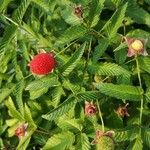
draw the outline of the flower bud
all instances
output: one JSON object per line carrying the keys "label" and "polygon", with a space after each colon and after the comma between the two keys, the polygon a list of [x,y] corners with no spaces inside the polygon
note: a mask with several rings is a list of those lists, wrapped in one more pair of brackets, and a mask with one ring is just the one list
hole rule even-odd
{"label": "flower bud", "polygon": [[116,112],[118,115],[119,116],[121,117],[130,116],[127,110],[127,106],[130,105],[128,103],[124,106],[119,106]]}
{"label": "flower bud", "polygon": [[15,135],[20,139],[21,139],[25,136],[27,135],[27,131],[28,123],[24,123],[26,124],[23,124],[16,129],[15,131]]}
{"label": "flower bud", "polygon": [[145,48],[145,46],[147,42],[147,40],[145,39],[140,39],[128,38],[126,37],[124,38],[126,43],[128,46],[128,52],[127,56],[130,57],[140,55],[147,56],[148,54]]}
{"label": "flower bud", "polygon": [[96,106],[92,103],[94,102],[87,102],[86,100],[85,105],[85,113],[87,116],[91,116],[95,114],[96,114],[97,110]]}

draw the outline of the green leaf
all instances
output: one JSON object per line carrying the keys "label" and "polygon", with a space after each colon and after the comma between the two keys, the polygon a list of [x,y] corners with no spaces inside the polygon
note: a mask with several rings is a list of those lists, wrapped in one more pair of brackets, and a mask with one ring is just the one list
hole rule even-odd
{"label": "green leaf", "polygon": [[91,27],[95,27],[93,26],[97,25],[98,22],[100,18],[100,15],[103,9],[105,0],[93,0],[90,2],[90,6],[88,7],[90,7],[90,11],[88,19],[89,23],[90,28]]}
{"label": "green leaf", "polygon": [[127,3],[121,7],[119,7],[113,15],[104,26],[101,31],[106,30],[106,31],[108,35],[109,39],[113,38],[116,34],[118,30],[122,24],[122,22],[125,16],[125,14],[127,7],[128,3]]}
{"label": "green leaf", "polygon": [[12,40],[14,38],[16,30],[17,30],[17,26],[12,24],[12,25],[7,26],[5,29],[4,35],[0,43],[0,55],[3,51],[5,47],[6,48]]}
{"label": "green leaf", "polygon": [[[150,28],[150,16],[149,12],[148,12],[138,5],[137,1],[135,0],[134,0],[130,1],[130,2],[127,9],[127,15],[132,18],[133,18],[134,21],[141,24],[145,24],[149,26]],[[138,14],[137,12],[138,9]]]}
{"label": "green leaf", "polygon": [[24,112],[24,116],[25,120],[29,123],[28,124],[36,128],[36,126],[32,118],[32,115],[30,110],[28,106],[27,105],[26,103],[25,105]]}
{"label": "green leaf", "polygon": [[32,0],[36,5],[43,9],[46,13],[51,14],[52,12],[50,11],[54,10],[51,8],[55,7],[55,5],[57,1],[53,0],[49,1],[43,0]]}
{"label": "green leaf", "polygon": [[50,87],[54,87],[59,85],[59,83],[56,76],[52,75],[48,75],[46,76],[45,76],[34,81],[33,81],[28,85],[27,86],[25,90],[29,90],[30,94],[30,98],[33,99],[35,99],[39,97],[45,93],[47,92]]}
{"label": "green leaf", "polygon": [[14,14],[13,15],[13,20],[18,23],[20,24],[25,13],[27,8],[28,8],[29,4],[30,4],[31,0],[22,0],[21,3],[17,9],[16,9]]}
{"label": "green leaf", "polygon": [[84,133],[80,133],[82,134],[78,136],[77,142],[78,142],[76,146],[76,150],[90,150],[91,148],[91,143],[90,143],[88,138],[86,134]]}
{"label": "green leaf", "polygon": [[81,92],[76,95],[76,97],[77,97],[79,101],[90,100],[96,100],[101,98],[104,96],[98,91],[84,91],[86,92]]}
{"label": "green leaf", "polygon": [[70,119],[66,117],[61,117],[58,122],[57,124],[61,129],[65,130],[74,129],[78,129],[76,130],[81,131],[83,127],[82,128],[82,123],[80,119]]}
{"label": "green leaf", "polygon": [[1,0],[0,3],[0,13],[6,9],[7,9],[8,4],[12,1],[10,0]]}
{"label": "green leaf", "polygon": [[15,87],[15,85],[11,85],[13,86],[1,88],[0,91],[0,103],[11,94],[12,90],[13,91]]}
{"label": "green leaf", "polygon": [[55,44],[55,46],[65,45],[66,44],[76,39],[80,38],[86,34],[87,30],[83,25],[77,25],[72,27],[71,27],[66,30],[58,39]]}
{"label": "green leaf", "polygon": [[150,73],[150,57],[148,56],[146,57],[140,57],[138,58],[140,67],[141,69],[146,71],[146,72]]}
{"label": "green leaf", "polygon": [[23,78],[22,80],[21,80],[16,84],[15,91],[16,100],[18,107],[21,113],[22,112],[23,114],[23,102],[22,98],[25,85]]}
{"label": "green leaf", "polygon": [[136,139],[130,143],[130,144],[127,149],[128,150],[143,150],[143,143],[141,138],[140,137],[136,137],[138,138]]}
{"label": "green leaf", "polygon": [[109,63],[105,62],[105,63],[96,64],[89,66],[89,72],[93,74],[104,75],[113,76],[117,76],[122,75],[128,77],[130,76],[130,72],[122,67],[114,63]]}
{"label": "green leaf", "polygon": [[47,120],[53,120],[57,119],[61,116],[68,112],[74,105],[76,102],[75,98],[73,97],[69,97],[69,98],[59,105],[59,106],[48,113],[44,115],[42,115],[43,118]]}
{"label": "green leaf", "polygon": [[143,90],[141,88],[129,85],[117,85],[109,83],[101,83],[99,84],[95,84],[96,88],[99,89],[100,92],[106,95],[117,98],[118,99],[124,99],[132,101],[139,101],[141,99],[141,95],[143,92]]}
{"label": "green leaf", "polygon": [[5,104],[8,108],[10,112],[10,115],[15,118],[21,121],[25,121],[22,115],[17,111],[15,106],[10,96],[5,102]]}
{"label": "green leaf", "polygon": [[50,138],[49,139],[46,144],[43,148],[43,150],[64,150],[69,149],[69,148],[73,143],[75,139],[74,140],[74,136],[73,133],[72,133],[68,131],[69,132],[63,132],[59,134],[56,134],[54,135]]}
{"label": "green leaf", "polygon": [[54,107],[58,105],[60,101],[62,95],[65,95],[63,88],[60,86],[57,87],[56,86],[52,92],[52,98],[54,105]]}
{"label": "green leaf", "polygon": [[64,76],[70,75],[69,74],[76,66],[80,60],[84,52],[86,45],[86,43],[84,43],[79,49],[75,51],[75,52],[69,60],[60,68],[60,72],[62,72]]}
{"label": "green leaf", "polygon": [[93,54],[93,62],[96,63],[100,58],[106,50],[109,45],[109,40],[105,38],[104,38],[100,40],[98,46],[96,46],[96,47]]}
{"label": "green leaf", "polygon": [[145,127],[145,128],[142,129],[142,137],[144,144],[146,144],[150,149],[150,129]]}
{"label": "green leaf", "polygon": [[135,139],[136,139],[137,136],[139,132],[139,128],[135,127],[132,127],[128,128],[122,129],[115,131],[114,141],[115,140],[117,142],[127,141],[131,141]]}
{"label": "green leaf", "polygon": [[28,33],[28,36],[33,38],[34,41],[35,39],[38,40],[39,44],[44,47],[52,47],[51,41],[46,39],[47,38],[43,37],[43,35],[39,33],[35,33],[31,27],[32,26],[27,25],[29,24],[23,23],[21,27],[25,30],[23,31],[27,31],[25,32]]}

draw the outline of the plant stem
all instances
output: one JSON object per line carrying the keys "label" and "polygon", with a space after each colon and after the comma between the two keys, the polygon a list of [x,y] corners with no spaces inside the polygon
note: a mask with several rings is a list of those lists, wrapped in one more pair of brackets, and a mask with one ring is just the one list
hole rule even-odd
{"label": "plant stem", "polygon": [[[142,85],[140,71],[139,63],[136,55],[135,57],[136,63],[138,76],[139,84],[141,89],[142,89]],[[143,101],[143,95],[141,95],[141,99],[140,112],[140,122],[139,122],[141,126],[142,122],[142,117],[143,107],[143,103],[144,99]]]}
{"label": "plant stem", "polygon": [[102,131],[105,132],[104,125],[104,123],[102,115],[98,101],[99,100],[96,100],[98,109],[99,115],[101,121],[102,127]]}

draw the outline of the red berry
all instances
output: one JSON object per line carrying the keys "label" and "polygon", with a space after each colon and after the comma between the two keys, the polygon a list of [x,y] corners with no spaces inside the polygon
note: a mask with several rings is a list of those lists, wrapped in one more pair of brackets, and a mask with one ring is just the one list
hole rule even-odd
{"label": "red berry", "polygon": [[45,75],[51,72],[55,66],[56,62],[54,57],[52,53],[41,53],[37,55],[36,55],[29,64],[31,72],[34,74],[39,75]]}

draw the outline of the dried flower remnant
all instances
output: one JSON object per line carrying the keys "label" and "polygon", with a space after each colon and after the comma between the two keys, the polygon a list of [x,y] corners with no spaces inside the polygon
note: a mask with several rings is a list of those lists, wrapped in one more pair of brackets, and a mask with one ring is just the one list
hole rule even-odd
{"label": "dried flower remnant", "polygon": [[90,116],[94,115],[95,113],[96,115],[97,109],[96,105],[93,104],[93,102],[89,102],[85,101],[85,115]]}
{"label": "dried flower remnant", "polygon": [[126,37],[124,38],[126,43],[128,46],[128,52],[127,56],[130,57],[140,55],[147,56],[148,54],[145,48],[146,42],[147,44],[147,39],[142,39],[128,38]]}
{"label": "dried flower remnant", "polygon": [[110,131],[104,132],[100,130],[97,130],[96,132],[96,136],[94,140],[93,139],[92,144],[95,144],[97,148],[97,150],[114,150],[114,146],[115,148],[114,143],[113,137],[115,133],[114,131]]}
{"label": "dried flower remnant", "polygon": [[122,117],[129,116],[130,116],[128,112],[127,107],[129,104],[127,103],[126,105],[122,106],[120,105],[117,110],[116,113],[119,114],[117,115]]}
{"label": "dried flower remnant", "polygon": [[82,18],[83,16],[82,17],[83,13],[83,9],[81,5],[77,6],[74,8],[74,13],[77,17]]}
{"label": "dried flower remnant", "polygon": [[27,135],[27,131],[28,123],[25,123],[20,126],[15,130],[15,134],[20,140],[25,136]]}

